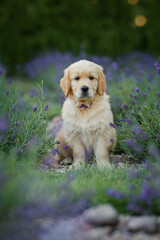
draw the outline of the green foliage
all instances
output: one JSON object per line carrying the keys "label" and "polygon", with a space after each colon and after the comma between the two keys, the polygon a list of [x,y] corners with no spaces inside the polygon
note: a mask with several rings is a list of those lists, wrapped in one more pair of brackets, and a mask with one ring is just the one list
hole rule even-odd
{"label": "green foliage", "polygon": [[[147,50],[155,54],[160,51],[158,38],[160,31],[156,24],[159,22],[159,2],[150,0],[145,1],[140,1],[136,6],[128,4],[128,1],[106,0],[86,0],[76,1],[72,0],[56,1],[47,0],[25,1],[2,0],[0,4],[0,13],[1,17],[0,22],[0,54],[2,62],[8,67],[11,72],[15,72],[17,64],[22,64],[32,57],[36,54],[51,49],[57,49],[61,51],[71,50],[72,52],[77,53],[83,50],[91,54],[106,55],[110,55],[114,56],[135,49]],[[144,14],[147,18],[147,23],[143,28],[135,27],[134,20],[137,14]]]}
{"label": "green foliage", "polygon": [[5,89],[4,78],[0,83],[0,113],[1,127],[0,131],[2,135],[0,139],[0,149],[6,152],[10,152],[14,148],[16,152],[18,157],[22,157],[25,152],[26,154],[29,148],[34,148],[38,149],[38,156],[35,157],[39,159],[53,144],[51,139],[46,137],[47,115],[47,110],[44,104],[43,81],[38,86],[39,91],[38,92],[38,96],[35,101],[34,106],[31,106],[30,103],[25,101],[24,97],[19,94],[14,85],[14,84],[10,87],[8,91]]}
{"label": "green foliage", "polygon": [[130,88],[125,96],[125,100],[122,104],[119,111],[119,118],[117,122],[118,128],[117,127],[118,143],[118,147],[120,152],[124,152],[134,159],[140,162],[148,155],[156,155],[156,150],[160,149],[160,138],[159,134],[160,130],[159,109],[160,105],[160,96],[156,84],[147,86],[146,82],[144,82],[140,89],[136,87],[135,82]]}

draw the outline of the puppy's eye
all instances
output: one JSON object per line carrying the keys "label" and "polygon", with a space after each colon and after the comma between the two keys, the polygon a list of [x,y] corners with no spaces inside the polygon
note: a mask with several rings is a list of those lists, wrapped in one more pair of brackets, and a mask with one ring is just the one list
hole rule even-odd
{"label": "puppy's eye", "polygon": [[74,79],[78,81],[80,78],[81,77],[74,77],[76,78]]}
{"label": "puppy's eye", "polygon": [[93,76],[89,76],[89,79],[92,80],[95,78]]}

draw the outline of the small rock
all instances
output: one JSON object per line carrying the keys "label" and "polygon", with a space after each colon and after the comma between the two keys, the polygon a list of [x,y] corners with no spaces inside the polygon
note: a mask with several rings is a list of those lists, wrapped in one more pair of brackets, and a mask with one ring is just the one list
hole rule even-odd
{"label": "small rock", "polygon": [[95,207],[93,207],[89,209],[85,210],[83,215],[85,220],[90,223],[96,225],[113,225],[117,224],[118,220],[118,216],[117,212],[111,205],[107,204],[102,204]]}
{"label": "small rock", "polygon": [[90,229],[87,231],[82,233],[82,231],[79,235],[79,239],[76,240],[80,240],[102,240],[106,238],[107,234],[111,232],[111,228],[112,227],[108,226],[104,228],[94,228]]}
{"label": "small rock", "polygon": [[158,226],[158,222],[157,217],[153,216],[141,216],[137,217],[131,217],[131,219],[129,220],[127,225],[129,230],[134,232],[141,231],[147,232],[149,233],[153,233],[157,231]]}
{"label": "small rock", "polygon": [[60,164],[58,162],[51,153],[48,153],[44,158],[42,162],[43,165],[47,165],[47,166],[52,168],[55,169],[59,169],[60,168]]}
{"label": "small rock", "polygon": [[119,223],[117,228],[123,230],[121,229],[127,230],[127,224],[131,217],[132,216],[129,216],[119,215]]}
{"label": "small rock", "polygon": [[158,236],[154,235],[151,236],[151,235],[141,232],[139,233],[133,234],[132,238],[130,239],[133,240],[160,240],[160,238]]}
{"label": "small rock", "polygon": [[132,234],[128,232],[124,232],[124,233],[119,230],[117,230],[111,234],[110,238],[106,239],[102,239],[105,240],[132,240]]}
{"label": "small rock", "polygon": [[118,164],[116,163],[122,162],[122,156],[120,155],[115,155],[111,154],[110,157],[110,158],[111,163]]}

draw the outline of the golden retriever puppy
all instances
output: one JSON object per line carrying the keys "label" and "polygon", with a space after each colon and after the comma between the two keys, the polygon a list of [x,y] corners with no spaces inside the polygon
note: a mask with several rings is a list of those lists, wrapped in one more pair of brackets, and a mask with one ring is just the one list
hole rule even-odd
{"label": "golden retriever puppy", "polygon": [[65,95],[66,99],[63,105],[62,112],[63,125],[58,135],[56,140],[58,144],[55,147],[59,149],[59,153],[57,156],[59,160],[67,159],[73,157],[75,169],[85,165],[85,151],[92,148],[99,168],[109,165],[109,151],[114,149],[116,141],[116,135],[115,126],[113,122],[113,116],[109,101],[109,96],[105,94],[106,86],[105,76],[102,67],[92,62],[85,60],[81,60],[70,65],[64,72],[64,77],[60,80],[60,85]]}

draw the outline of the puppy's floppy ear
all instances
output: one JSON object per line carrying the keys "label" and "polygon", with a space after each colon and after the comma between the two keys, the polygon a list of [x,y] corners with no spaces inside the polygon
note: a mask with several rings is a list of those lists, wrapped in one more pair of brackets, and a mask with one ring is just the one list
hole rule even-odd
{"label": "puppy's floppy ear", "polygon": [[98,88],[98,93],[99,95],[103,95],[106,90],[106,81],[105,76],[103,72],[103,69],[100,65],[99,67],[99,73]]}
{"label": "puppy's floppy ear", "polygon": [[68,96],[70,92],[70,85],[69,72],[69,68],[67,68],[67,70],[66,68],[64,72],[64,76],[60,81],[60,86],[62,89],[65,95],[65,97],[69,97]]}

